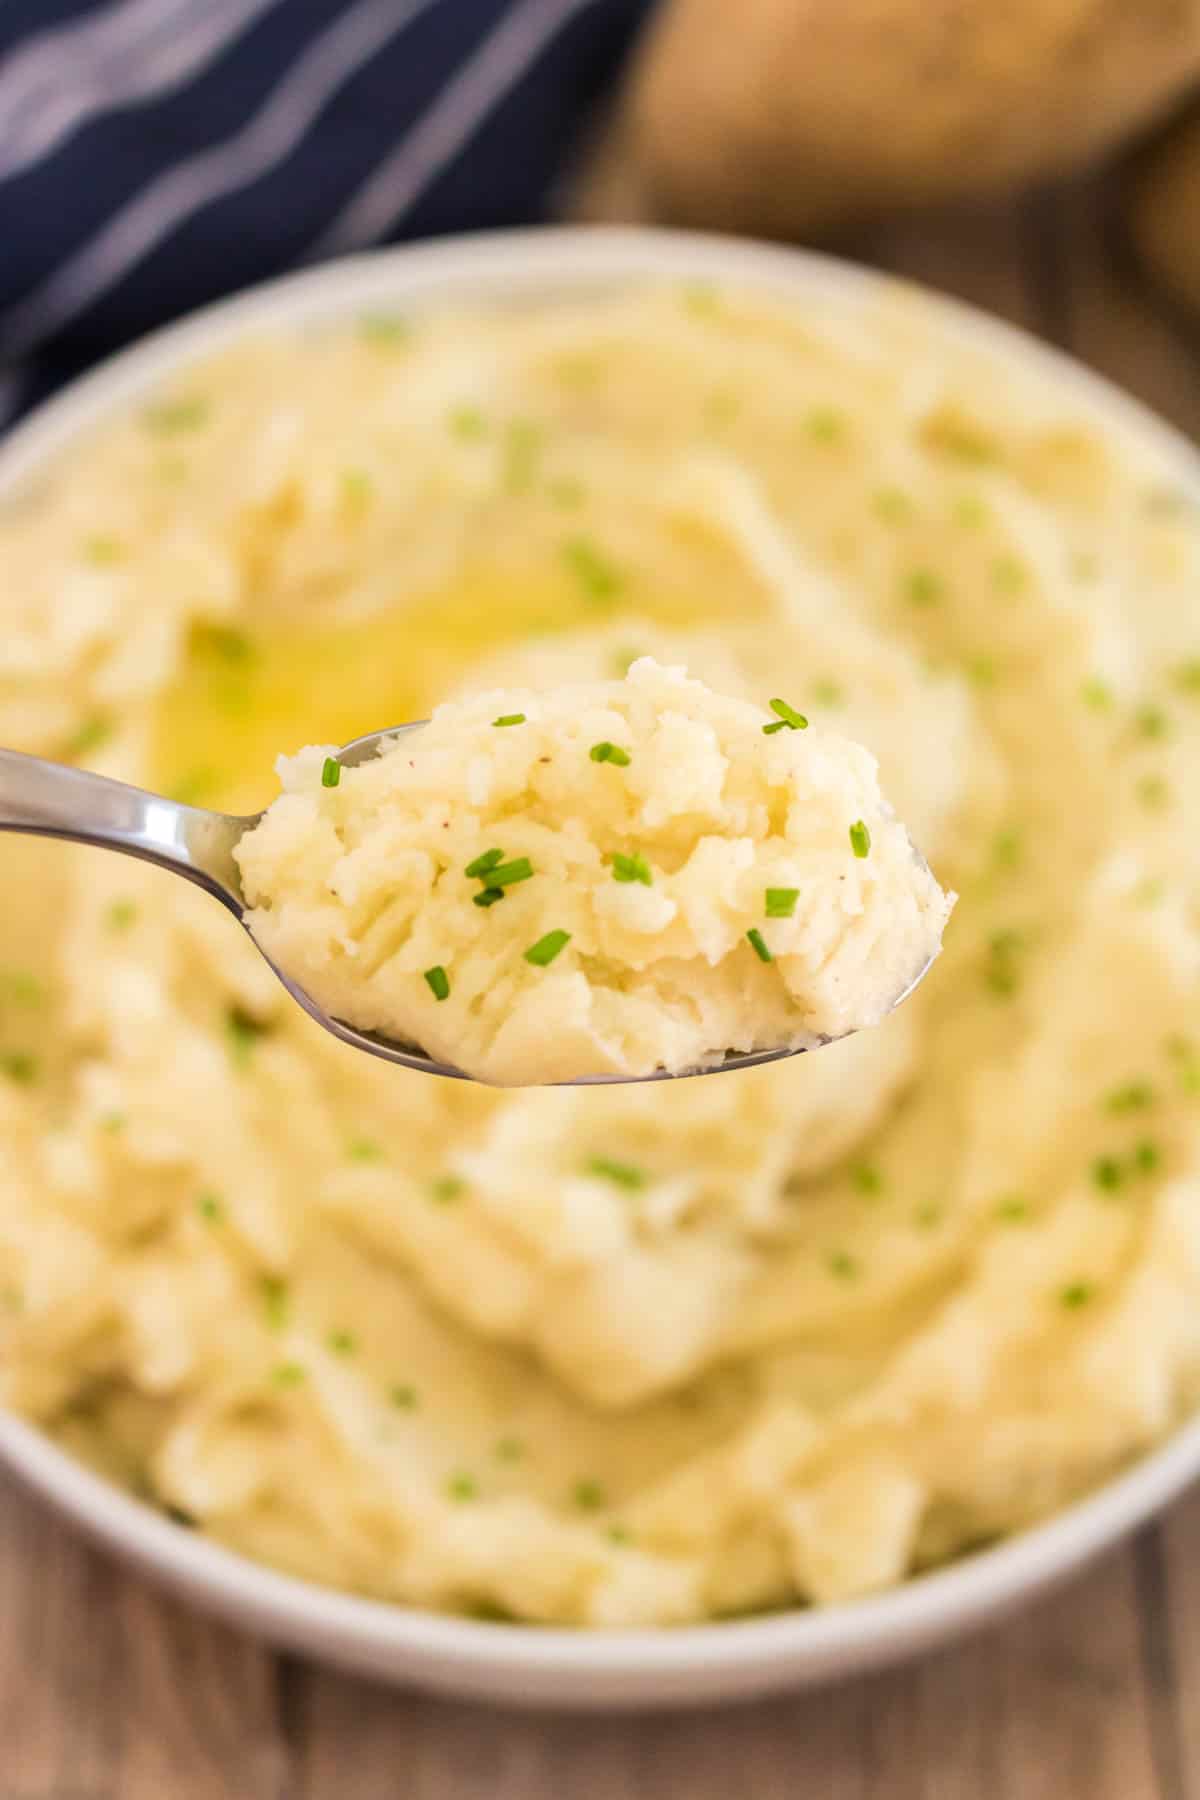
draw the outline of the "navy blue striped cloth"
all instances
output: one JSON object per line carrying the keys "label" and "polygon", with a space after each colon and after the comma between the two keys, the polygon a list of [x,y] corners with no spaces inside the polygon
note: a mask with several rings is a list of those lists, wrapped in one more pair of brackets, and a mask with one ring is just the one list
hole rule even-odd
{"label": "navy blue striped cloth", "polygon": [[289,267],[399,238],[541,220],[552,205],[556,180],[598,98],[612,82],[651,0],[2,0],[0,27],[0,425],[98,356],[180,312]]}

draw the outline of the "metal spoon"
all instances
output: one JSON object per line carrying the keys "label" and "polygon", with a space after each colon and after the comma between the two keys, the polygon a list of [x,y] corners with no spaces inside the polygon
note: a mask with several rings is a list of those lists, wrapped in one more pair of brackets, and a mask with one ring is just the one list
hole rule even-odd
{"label": "metal spoon", "polygon": [[[194,883],[225,905],[244,925],[246,905],[234,850],[243,835],[258,825],[263,815],[241,816],[215,812],[174,801],[87,771],[0,747],[0,831],[55,838],[115,850],[155,864]],[[378,1057],[427,1074],[470,1080],[462,1070],[431,1058],[419,1049],[359,1030],[330,1015],[252,940],[288,992],[314,1020],[343,1042]],[[342,767],[353,767],[375,756],[383,744],[425,724],[425,720],[356,738],[336,753]],[[767,1063],[801,1052],[785,1048],[745,1053],[727,1052],[723,1060],[708,1067],[678,1071],[681,1076],[733,1071]],[[589,1085],[678,1078],[664,1069],[644,1077],[605,1075],[584,1077],[566,1085]],[[896,1007],[909,997],[931,967],[931,957],[895,1001]]]}

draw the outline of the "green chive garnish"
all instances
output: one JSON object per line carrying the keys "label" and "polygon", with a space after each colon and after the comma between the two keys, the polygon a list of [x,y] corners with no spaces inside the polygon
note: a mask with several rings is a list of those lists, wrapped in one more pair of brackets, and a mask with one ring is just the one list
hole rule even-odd
{"label": "green chive garnish", "polygon": [[36,1058],[24,1051],[10,1051],[0,1055],[0,1070],[14,1083],[27,1086],[37,1082],[39,1070]]}
{"label": "green chive garnish", "polygon": [[1133,1154],[1133,1164],[1137,1174],[1152,1174],[1161,1164],[1161,1152],[1158,1146],[1149,1140],[1143,1140],[1136,1145]]}
{"label": "green chive garnish", "polygon": [[446,1493],[450,1499],[460,1502],[465,1502],[476,1498],[478,1494],[478,1485],[474,1477],[466,1473],[460,1472],[449,1477],[446,1484]]}
{"label": "green chive garnish", "polygon": [[327,1340],[328,1347],[333,1353],[344,1356],[350,1356],[356,1352],[358,1345],[357,1337],[351,1331],[344,1329],[335,1329],[329,1333]]}
{"label": "green chive garnish", "polygon": [[448,424],[452,434],[463,442],[478,441],[485,437],[487,432],[487,421],[481,409],[471,404],[465,404],[454,407],[449,414]]}
{"label": "green chive garnish", "polygon": [[260,1037],[265,1035],[266,1027],[239,1007],[234,1006],[226,1015],[225,1026],[229,1052],[236,1068],[245,1069],[249,1067],[254,1049]]}
{"label": "green chive garnish", "polygon": [[493,720],[493,727],[504,728],[515,726],[525,722],[527,717],[523,712],[500,716]]}
{"label": "green chive garnish", "polygon": [[859,819],[849,827],[849,839],[855,858],[864,859],[868,856],[871,846],[871,838],[869,829],[863,820]]}
{"label": "green chive garnish", "polygon": [[144,415],[144,422],[148,429],[163,434],[168,434],[196,429],[206,421],[209,410],[208,402],[202,398],[192,397],[162,403],[149,407]]}
{"label": "green chive garnish", "polygon": [[306,1377],[306,1371],[302,1365],[294,1362],[279,1364],[273,1371],[272,1379],[275,1386],[282,1389],[294,1388],[302,1384]]}
{"label": "green chive garnish", "polygon": [[198,1197],[197,1206],[200,1216],[210,1223],[216,1223],[220,1221],[223,1215],[223,1206],[219,1197],[211,1192],[205,1192]]}
{"label": "green chive garnish", "polygon": [[1075,1310],[1087,1304],[1093,1296],[1094,1290],[1091,1284],[1084,1282],[1077,1282],[1068,1285],[1059,1291],[1059,1303],[1068,1310]]}
{"label": "green chive garnish", "polygon": [[919,568],[909,572],[904,581],[905,595],[910,604],[920,607],[934,605],[942,599],[944,592],[944,585],[939,575],[933,570],[926,568]]}
{"label": "green chive garnish", "polygon": [[259,1289],[267,1324],[273,1330],[283,1329],[287,1321],[289,1302],[287,1283],[279,1277],[264,1275],[259,1278]]}
{"label": "green chive garnish", "polygon": [[1002,1197],[995,1203],[994,1214],[997,1219],[1007,1223],[1018,1223],[1027,1220],[1030,1211],[1028,1201],[1023,1197],[1015,1194]]}
{"label": "green chive garnish", "polygon": [[384,1148],[372,1139],[365,1137],[355,1137],[350,1140],[346,1148],[346,1154],[349,1160],[359,1163],[374,1163],[384,1160]]}
{"label": "green chive garnish", "polygon": [[760,961],[765,964],[771,963],[774,959],[760,932],[756,928],[752,928],[745,934]]}
{"label": "green chive garnish", "polygon": [[1111,1091],[1104,1099],[1104,1109],[1111,1114],[1122,1114],[1145,1109],[1154,1103],[1155,1095],[1151,1085],[1144,1081],[1132,1081]]}
{"label": "green chive garnish", "polygon": [[648,887],[652,885],[653,879],[651,867],[641,852],[628,855],[617,853],[613,857],[612,864],[614,880],[623,883],[638,882]]}
{"label": "green chive garnish", "polygon": [[434,1179],[430,1185],[430,1197],[436,1203],[442,1205],[449,1204],[461,1197],[466,1190],[466,1183],[462,1178],[454,1175],[445,1175]]}
{"label": "green chive garnish", "polygon": [[1103,1191],[1113,1191],[1123,1184],[1124,1171],[1119,1160],[1110,1154],[1095,1159],[1091,1168],[1091,1174],[1094,1184]]}
{"label": "green chive garnish", "polygon": [[1111,709],[1114,703],[1114,695],[1111,686],[1100,677],[1089,677],[1081,686],[1080,695],[1085,705],[1096,711],[1106,711]]}
{"label": "green chive garnish", "polygon": [[608,741],[603,741],[592,746],[589,752],[590,759],[597,763],[611,763],[617,766],[629,766],[631,759],[629,753],[622,748]]}
{"label": "green chive garnish", "polygon": [[620,591],[624,580],[622,573],[605,553],[590,539],[578,537],[567,540],[562,547],[563,560],[587,597],[598,602],[610,600]]}
{"label": "green chive garnish", "polygon": [[450,983],[444,967],[439,964],[424,972],[424,978],[437,1001],[441,1002],[448,998],[450,991]]}
{"label": "green chive garnish", "polygon": [[490,871],[502,862],[505,854],[503,848],[493,848],[481,854],[466,866],[464,872],[468,878],[481,878],[488,875]]}
{"label": "green chive garnish", "polygon": [[799,894],[799,888],[766,888],[765,893],[765,917],[770,918],[788,918],[793,917]]}
{"label": "green chive garnish", "polygon": [[774,698],[769,701],[770,710],[777,715],[775,722],[762,726],[763,734],[769,735],[785,728],[792,730],[802,730],[808,728],[808,719],[783,699]]}
{"label": "green chive garnish", "polygon": [[340,782],[341,766],[335,758],[327,756],[324,761],[322,769],[321,782],[322,786],[327,789],[337,788]]}
{"label": "green chive garnish", "polygon": [[575,1483],[572,1492],[573,1504],[582,1511],[594,1511],[602,1509],[607,1504],[607,1493],[601,1483],[590,1479],[581,1479]]}
{"label": "green chive garnish", "polygon": [[546,967],[556,958],[571,939],[571,933],[561,929],[556,929],[547,933],[524,952],[524,959],[533,966]]}
{"label": "green chive garnish", "polygon": [[489,886],[473,897],[473,903],[477,906],[485,909],[490,907],[505,897],[504,888]]}
{"label": "green chive garnish", "polygon": [[648,1178],[645,1172],[637,1166],[605,1156],[597,1155],[589,1158],[585,1165],[585,1172],[592,1176],[607,1180],[630,1191],[639,1191],[647,1185]]}
{"label": "green chive garnish", "polygon": [[525,1454],[525,1446],[519,1438],[508,1436],[499,1438],[494,1447],[494,1455],[498,1461],[511,1464],[522,1460]]}
{"label": "green chive garnish", "polygon": [[832,1275],[843,1280],[853,1279],[858,1275],[860,1267],[858,1260],[845,1250],[830,1252],[826,1259],[827,1268]]}
{"label": "green chive garnish", "polygon": [[522,857],[509,862],[492,866],[487,875],[487,884],[489,889],[504,888],[524,881],[533,877],[534,871],[530,858]]}
{"label": "green chive garnish", "polygon": [[415,1410],[418,1403],[418,1397],[415,1389],[412,1385],[405,1383],[398,1383],[391,1386],[388,1393],[389,1403],[398,1410]]}
{"label": "green chive garnish", "polygon": [[863,1194],[877,1195],[883,1188],[883,1177],[880,1171],[875,1165],[867,1163],[858,1163],[850,1171],[850,1177],[855,1188]]}

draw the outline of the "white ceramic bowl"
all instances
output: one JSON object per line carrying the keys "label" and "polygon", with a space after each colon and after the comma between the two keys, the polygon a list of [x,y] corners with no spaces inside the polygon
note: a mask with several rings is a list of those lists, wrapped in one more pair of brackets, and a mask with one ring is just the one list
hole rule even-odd
{"label": "white ceramic bowl", "polygon": [[[878,1597],[830,1608],[699,1627],[591,1632],[486,1623],[422,1613],[317,1587],[258,1566],[186,1530],[85,1470],[25,1422],[0,1412],[0,1458],[12,1472],[104,1544],[198,1604],[279,1643],[383,1679],[515,1704],[596,1707],[699,1704],[810,1684],[900,1659],[996,1617],[1071,1572],[1150,1516],[1200,1473],[1200,1419],[1083,1502],[1019,1537]],[[0,498],[22,485],[86,428],[132,403],[170,372],[216,349],[246,327],[322,320],[398,303],[415,309],[440,303],[556,296],[647,277],[735,280],[834,303],[886,278],[807,253],[690,235],[637,230],[546,230],[450,239],[349,260],[281,280],[205,310],[122,354],[48,404],[0,445]],[[1012,329],[954,303],[938,301],[947,333],[1044,373],[1104,417],[1163,446],[1178,465],[1180,481],[1200,494],[1200,458],[1186,441],[1106,383]]]}

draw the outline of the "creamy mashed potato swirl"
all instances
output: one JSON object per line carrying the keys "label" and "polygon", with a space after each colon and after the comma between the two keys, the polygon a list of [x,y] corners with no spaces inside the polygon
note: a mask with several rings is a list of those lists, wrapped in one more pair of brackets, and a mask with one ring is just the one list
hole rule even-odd
{"label": "creamy mashed potato swirl", "polygon": [[251,930],[268,955],[333,1017],[412,1045],[495,1085],[548,1085],[601,1074],[634,1077],[713,1066],[728,1052],[810,1048],[881,1022],[936,956],[953,899],[944,895],[880,792],[876,762],[866,749],[830,732],[809,732],[807,718],[781,698],[765,712],[642,657],[623,678],[547,690],[496,690],[438,707],[428,725],[385,744],[367,762],[343,770],[328,745],[280,762],[284,791],[237,847]]}
{"label": "creamy mashed potato swirl", "polygon": [[915,997],[879,1027],[810,1056],[719,1081],[502,1094],[373,1065],[300,1016],[232,919],[170,878],[110,856],[6,839],[0,979],[0,1394],[83,1456],[215,1539],[310,1578],[409,1603],[592,1626],[673,1622],[852,1597],[1013,1530],[1065,1504],[1158,1441],[1196,1405],[1200,1383],[1200,842],[1191,813],[1200,783],[1200,546],[1195,496],[1164,452],[1100,420],[1054,376],[956,343],[937,309],[907,299],[788,303],[692,287],[259,340],[194,369],[41,478],[1,519],[0,740],[245,810],[268,800],[273,753],[420,716],[451,693],[611,679],[645,654],[749,701],[774,693],[878,754],[884,791],[960,901],[944,955]]}

